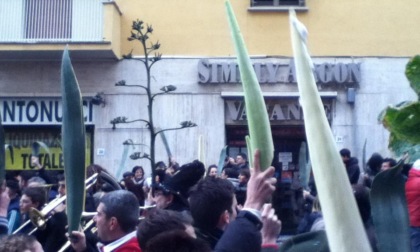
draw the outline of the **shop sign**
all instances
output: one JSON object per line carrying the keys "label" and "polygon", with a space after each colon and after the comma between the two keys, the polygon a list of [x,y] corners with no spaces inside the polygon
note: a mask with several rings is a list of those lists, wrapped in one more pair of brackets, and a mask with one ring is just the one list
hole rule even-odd
{"label": "shop sign", "polygon": [[[346,87],[357,86],[361,79],[360,63],[323,63],[321,64],[315,64],[313,70],[315,79],[318,84],[326,84],[345,85]],[[233,62],[212,62],[207,59],[201,59],[198,64],[198,82],[201,84],[219,84],[240,83],[240,75],[237,63]],[[260,84],[291,83],[296,84],[297,80],[293,59],[288,64],[280,63],[263,63],[254,61],[253,66],[255,73]]]}
{"label": "shop sign", "polygon": [[[61,137],[59,129],[33,129],[27,128],[24,130],[6,130],[5,138],[5,142],[8,147],[5,154],[6,160],[6,170],[32,170],[36,168],[31,163],[32,151],[32,147],[35,142],[41,142],[47,146],[48,150],[44,148],[40,148],[38,156],[40,162],[46,170],[64,170],[63,154],[61,146]],[[86,144],[85,149],[86,157],[85,162],[86,166],[91,164],[91,141],[92,135],[90,132],[86,132]]]}
{"label": "shop sign", "polygon": [[[269,119],[272,123],[279,122],[289,122],[294,121],[298,122],[303,123],[303,112],[299,103],[297,99],[291,100],[277,99],[279,100],[266,100],[267,111]],[[246,113],[245,102],[242,100],[225,100],[226,118],[226,124],[243,124],[240,122],[246,123]],[[328,101],[323,101],[326,114],[328,120],[331,120],[331,116],[332,102]]]}
{"label": "shop sign", "polygon": [[[0,98],[0,109],[3,125],[61,125],[62,119],[62,104],[61,99],[57,98]],[[83,100],[83,110],[85,117],[85,124],[92,124],[93,118],[93,107],[94,105],[91,100]]]}

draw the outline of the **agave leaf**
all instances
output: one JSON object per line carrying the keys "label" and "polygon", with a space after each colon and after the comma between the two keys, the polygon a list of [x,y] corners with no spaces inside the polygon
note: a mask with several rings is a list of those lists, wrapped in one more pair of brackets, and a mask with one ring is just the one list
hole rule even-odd
{"label": "agave leaf", "polygon": [[226,1],[226,6],[228,17],[230,27],[238,62],[244,94],[251,146],[248,146],[249,156],[252,156],[256,149],[259,149],[261,154],[260,165],[261,169],[264,170],[270,166],[272,162],[274,153],[274,147],[272,137],[271,128],[264,99],[254,70],[250,59],[237,22],[229,1]]}
{"label": "agave leaf", "polygon": [[[159,133],[161,137],[163,143],[168,157],[168,161],[170,162],[172,157],[172,154],[164,131],[162,131]],[[159,127],[158,130],[160,130]]]}
{"label": "agave leaf", "polygon": [[310,232],[302,234],[296,235],[282,243],[279,249],[279,252],[314,252],[312,251],[321,252],[329,252],[328,242],[326,234],[324,230],[319,230],[321,231]]}
{"label": "agave leaf", "polygon": [[5,135],[4,130],[2,124],[1,113],[0,116],[0,188],[3,184],[3,182],[5,178],[6,169],[5,164],[6,166],[5,153]]}
{"label": "agave leaf", "polygon": [[407,79],[410,81],[410,85],[415,92],[416,92],[419,97],[420,95],[420,56],[418,55],[417,55],[411,59],[407,64],[406,67],[406,71],[405,71]]}
{"label": "agave leaf", "polygon": [[299,170],[300,180],[302,187],[306,190],[310,189],[308,187],[310,172],[310,166],[308,166],[307,150],[307,146],[305,141],[304,140],[301,144],[299,152],[299,158],[298,156],[299,162]]}
{"label": "agave leaf", "polygon": [[401,174],[403,163],[401,160],[394,168],[378,173],[373,180],[370,194],[371,202],[372,217],[378,242],[378,247],[379,251],[410,251],[409,220],[405,195],[405,181]]}
{"label": "agave leaf", "polygon": [[85,129],[83,113],[82,100],[79,86],[71,64],[68,50],[65,48],[63,55],[61,69],[61,90],[63,102],[62,140],[66,183],[67,187],[67,197],[66,201],[68,221],[68,227],[69,233],[78,230],[81,216],[84,207],[85,195],[85,146],[86,142],[85,135]]}
{"label": "agave leaf", "polygon": [[9,151],[12,164],[14,163],[14,153],[13,155],[14,151],[14,147],[11,145],[7,144],[3,145],[5,146],[5,150],[8,149]]}
{"label": "agave leaf", "polygon": [[[307,34],[306,29],[303,24],[298,21],[294,10],[289,10],[292,43],[294,59],[296,69],[298,86],[300,95],[300,100],[304,116],[305,127],[313,171],[325,223],[329,246],[332,251],[372,251],[366,235],[352,191],[344,165],[337,149],[335,143],[316,85],[313,73],[313,65],[306,46],[306,38]],[[334,188],[333,192],[330,188]]]}
{"label": "agave leaf", "polygon": [[200,135],[198,141],[198,160],[201,162],[205,165],[205,146],[204,139],[203,135]]}
{"label": "agave leaf", "polygon": [[251,164],[253,164],[253,156],[251,148],[251,143],[249,135],[248,134],[245,138],[247,146],[248,163]]}
{"label": "agave leaf", "polygon": [[367,140],[366,138],[363,146],[362,155],[362,159],[363,171],[366,172],[367,172],[367,168],[366,153]]}
{"label": "agave leaf", "polygon": [[38,156],[40,151],[41,146],[48,154],[51,154],[50,151],[49,147],[43,142],[41,141],[36,141],[32,143],[32,156]]}
{"label": "agave leaf", "polygon": [[218,165],[218,174],[220,175],[224,166],[225,159],[227,156],[227,150],[228,146],[227,145],[223,147],[220,153]]}
{"label": "agave leaf", "polygon": [[125,165],[128,155],[128,153],[130,145],[128,144],[123,144],[123,151],[122,156],[120,161],[120,165],[116,174],[116,178],[120,178],[121,176],[122,171],[125,170]]}
{"label": "agave leaf", "polygon": [[390,106],[386,108],[381,118],[384,126],[391,132],[399,139],[415,144],[420,143],[420,136],[419,132],[420,126],[420,102],[406,102],[396,106]]}

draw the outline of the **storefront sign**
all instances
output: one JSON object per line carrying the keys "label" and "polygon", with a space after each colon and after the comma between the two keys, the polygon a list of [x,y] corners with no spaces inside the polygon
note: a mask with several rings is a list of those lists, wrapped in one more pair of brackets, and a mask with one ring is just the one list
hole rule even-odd
{"label": "storefront sign", "polygon": [[[33,128],[16,129],[6,129],[5,142],[8,147],[5,154],[6,160],[6,170],[31,170],[36,168],[31,163],[32,147],[35,142],[42,142],[49,149],[41,148],[38,155],[40,162],[46,170],[63,170],[64,168],[63,156],[61,144],[60,128]],[[86,166],[91,164],[91,149],[92,133],[88,131],[86,134],[86,144],[85,148],[86,158],[85,162]]]}
{"label": "storefront sign", "polygon": [[[297,99],[277,99],[275,100],[266,100],[267,111],[271,124],[282,123],[287,123],[289,124],[293,122],[297,124],[303,124],[303,113],[299,103]],[[226,119],[225,117],[226,124],[246,124],[246,113],[245,102],[242,100],[226,100],[225,103]],[[323,101],[326,114],[328,120],[331,120],[332,103],[331,99]]]}
{"label": "storefront sign", "polygon": [[[58,98],[32,98],[34,99],[26,98],[2,98],[0,101],[0,109],[3,125],[61,125],[62,119],[62,101]],[[93,118],[93,103],[89,100],[83,100],[83,107],[85,118],[85,124],[92,124]]]}
{"label": "storefront sign", "polygon": [[[360,64],[356,63],[350,63],[346,64],[342,63],[324,63],[320,64],[315,64],[314,71],[315,80],[319,84],[331,84],[351,86],[356,86],[361,80]],[[235,62],[211,62],[207,59],[201,59],[198,64],[198,82],[201,84],[217,84],[240,83],[240,76],[238,66]],[[289,64],[271,63],[263,63],[255,62],[253,66],[259,82],[261,84],[290,83],[296,83],[296,74],[293,60],[290,60]]]}

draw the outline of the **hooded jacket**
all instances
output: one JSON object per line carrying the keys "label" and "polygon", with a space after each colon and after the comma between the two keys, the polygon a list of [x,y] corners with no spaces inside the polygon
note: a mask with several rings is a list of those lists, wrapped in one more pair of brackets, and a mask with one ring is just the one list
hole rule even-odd
{"label": "hooded jacket", "polygon": [[350,157],[350,159],[345,162],[346,170],[351,184],[357,184],[360,174],[360,169],[358,163],[358,159],[354,157]]}

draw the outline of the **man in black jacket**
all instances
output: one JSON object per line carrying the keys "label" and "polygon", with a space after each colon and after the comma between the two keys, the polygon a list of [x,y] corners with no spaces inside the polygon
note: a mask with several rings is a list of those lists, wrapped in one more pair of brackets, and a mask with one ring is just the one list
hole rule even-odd
{"label": "man in black jacket", "polygon": [[351,153],[350,150],[344,148],[340,150],[340,154],[345,165],[348,176],[351,184],[357,184],[360,174],[360,169],[359,167],[357,158],[353,157],[351,157]]}
{"label": "man in black jacket", "polygon": [[197,237],[202,239],[208,242],[214,251],[247,251],[252,252],[261,250],[262,240],[260,231],[262,227],[262,217],[261,211],[264,203],[268,196],[270,196],[275,189],[274,167],[269,167],[265,171],[261,171],[259,165],[259,151],[256,151],[254,158],[254,165],[248,185],[246,201],[242,210],[238,213],[236,209],[236,199],[234,195],[234,189],[232,185],[229,186],[229,181],[213,178],[207,178],[199,182],[195,188],[190,192],[190,210],[196,226]]}

